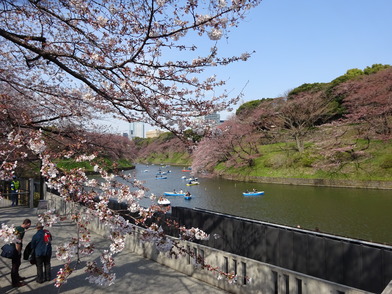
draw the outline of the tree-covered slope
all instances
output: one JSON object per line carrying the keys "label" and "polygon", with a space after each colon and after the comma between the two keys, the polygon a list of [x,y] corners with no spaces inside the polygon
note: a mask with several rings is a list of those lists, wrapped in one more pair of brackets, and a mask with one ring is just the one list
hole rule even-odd
{"label": "tree-covered slope", "polygon": [[[374,65],[363,70],[352,69],[329,83],[304,84],[292,90],[284,97],[262,99],[245,103],[238,108],[236,115],[217,127],[207,136],[203,137],[192,153],[192,165],[195,172],[258,177],[355,180],[364,181],[373,180],[392,181],[392,93],[392,68],[387,65]],[[185,164],[181,155],[188,154],[189,149],[176,138],[166,135],[166,138],[157,139],[149,143],[144,142],[142,154],[139,158],[151,162],[155,160],[166,162],[170,161]],[[187,164],[189,157],[185,156]]]}

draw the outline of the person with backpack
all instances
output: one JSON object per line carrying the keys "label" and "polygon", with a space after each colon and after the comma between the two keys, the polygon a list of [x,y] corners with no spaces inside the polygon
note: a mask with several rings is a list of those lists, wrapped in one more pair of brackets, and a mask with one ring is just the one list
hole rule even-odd
{"label": "person with backpack", "polygon": [[52,247],[51,243],[52,237],[50,232],[44,228],[43,224],[39,222],[36,226],[37,232],[32,238],[31,247],[36,258],[36,263],[37,273],[36,282],[43,283],[51,280],[51,265]]}

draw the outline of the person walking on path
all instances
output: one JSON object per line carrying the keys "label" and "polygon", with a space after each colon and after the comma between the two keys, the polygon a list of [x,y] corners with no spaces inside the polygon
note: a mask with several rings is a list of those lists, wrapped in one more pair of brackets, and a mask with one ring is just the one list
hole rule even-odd
{"label": "person walking on path", "polygon": [[21,263],[21,259],[23,244],[23,239],[25,232],[31,225],[31,220],[29,219],[25,219],[21,225],[16,227],[15,226],[16,241],[15,243],[16,253],[12,259],[11,276],[12,286],[15,287],[20,287],[25,285],[27,284],[22,281],[26,278],[20,276],[19,274],[19,270]]}
{"label": "person walking on path", "polygon": [[12,181],[11,182],[11,199],[12,203],[11,206],[18,206],[18,194],[20,187],[20,181],[14,176]]}
{"label": "person walking on path", "polygon": [[51,265],[52,247],[51,243],[52,237],[48,230],[44,230],[43,224],[39,222],[36,226],[37,232],[32,238],[31,247],[34,252],[36,259],[36,263],[37,273],[36,282],[43,283],[51,280]]}

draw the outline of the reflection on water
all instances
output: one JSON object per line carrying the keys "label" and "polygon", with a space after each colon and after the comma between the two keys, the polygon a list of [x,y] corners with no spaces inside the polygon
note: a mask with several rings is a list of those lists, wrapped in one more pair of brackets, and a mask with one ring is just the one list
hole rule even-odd
{"label": "reflection on water", "polygon": [[[219,179],[199,178],[200,185],[192,186],[186,186],[187,181],[181,178],[185,175],[189,176],[189,172],[182,172],[183,167],[170,166],[163,168],[156,166],[138,165],[135,171],[138,179],[146,181],[145,185],[149,188],[151,193],[161,196],[166,191],[180,190],[189,191],[193,196],[190,201],[177,196],[168,196],[173,206],[195,207],[284,225],[297,226],[312,230],[317,228],[322,232],[383,243],[392,244],[392,236],[391,232],[392,222],[392,192],[387,190],[376,190],[301,186],[254,183],[249,183]],[[253,188],[265,191],[264,196],[250,197],[243,196],[242,192]],[[167,179],[156,179],[156,174],[159,169],[172,172],[167,174]],[[148,205],[150,200],[145,199],[141,204]]]}

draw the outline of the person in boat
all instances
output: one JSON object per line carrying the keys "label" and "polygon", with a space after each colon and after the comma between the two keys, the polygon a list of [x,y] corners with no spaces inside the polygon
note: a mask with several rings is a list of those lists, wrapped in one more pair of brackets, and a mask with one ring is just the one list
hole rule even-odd
{"label": "person in boat", "polygon": [[258,191],[254,188],[253,187],[253,192],[257,192]]}
{"label": "person in boat", "polygon": [[191,195],[189,191],[187,191],[186,194],[187,198],[188,197]]}
{"label": "person in boat", "polygon": [[173,193],[176,193],[176,189],[173,189]]}

